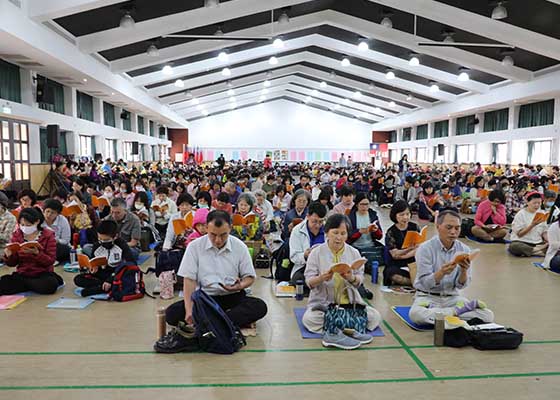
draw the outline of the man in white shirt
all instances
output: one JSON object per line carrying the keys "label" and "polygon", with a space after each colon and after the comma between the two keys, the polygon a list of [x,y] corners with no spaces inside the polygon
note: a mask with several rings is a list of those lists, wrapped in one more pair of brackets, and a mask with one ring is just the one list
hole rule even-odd
{"label": "man in white shirt", "polygon": [[199,287],[208,294],[222,307],[233,323],[242,328],[252,324],[266,315],[267,311],[266,303],[261,299],[247,296],[245,290],[254,283],[256,275],[248,249],[242,241],[230,235],[231,227],[231,220],[229,214],[220,210],[216,210],[209,213],[207,219],[207,235],[200,238],[190,243],[184,255],[177,274],[184,278],[183,290],[184,294],[184,299],[168,307],[166,311],[166,319],[168,324],[175,326],[181,321],[185,321],[189,325],[193,324],[191,294]]}
{"label": "man in white shirt", "polygon": [[344,153],[341,153],[341,155],[339,161],[339,167],[344,168],[347,166],[347,162],[345,156],[344,158]]}

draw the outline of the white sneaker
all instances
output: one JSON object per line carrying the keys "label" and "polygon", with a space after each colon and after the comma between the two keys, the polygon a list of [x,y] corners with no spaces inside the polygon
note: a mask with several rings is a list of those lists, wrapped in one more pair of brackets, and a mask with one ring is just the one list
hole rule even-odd
{"label": "white sneaker", "polygon": [[325,332],[323,337],[322,344],[325,347],[334,347],[346,350],[352,350],[360,347],[362,343],[360,341],[353,338],[345,335],[340,329],[334,334],[330,334]]}

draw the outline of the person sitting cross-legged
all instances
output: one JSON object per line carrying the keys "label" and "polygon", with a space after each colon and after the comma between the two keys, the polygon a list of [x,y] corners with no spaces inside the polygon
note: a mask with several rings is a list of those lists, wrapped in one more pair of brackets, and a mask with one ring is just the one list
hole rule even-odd
{"label": "person sitting cross-legged", "polygon": [[[189,244],[181,262],[178,275],[184,277],[184,299],[169,306],[166,311],[166,320],[169,325],[176,326],[183,320],[188,325],[197,324],[193,319],[193,303],[190,297],[198,287],[212,297],[226,313],[233,323],[242,328],[253,325],[256,321],[262,319],[267,314],[267,304],[259,298],[248,296],[245,290],[254,283],[256,275],[247,246],[240,240],[231,235],[231,219],[228,213],[220,210],[216,210],[209,213],[207,219],[207,235],[195,240]],[[181,352],[191,348],[192,344],[175,329],[158,342],[159,351],[163,350],[168,353]]]}
{"label": "person sitting cross-legged", "polygon": [[540,210],[542,203],[542,196],[539,192],[533,191],[526,195],[527,205],[516,214],[512,224],[511,243],[508,249],[512,255],[521,257],[540,256],[544,256],[547,250],[548,245],[547,230],[547,226],[546,221],[535,220],[535,216]]}
{"label": "person sitting cross-legged", "polygon": [[415,255],[417,271],[414,283],[416,290],[415,298],[409,314],[411,320],[415,323],[421,325],[434,324],[436,314],[441,313],[447,316],[456,316],[467,321],[476,317],[488,324],[494,320],[494,313],[487,308],[486,304],[479,300],[470,300],[460,295],[459,290],[466,288],[471,283],[471,263],[467,259],[457,264],[453,261],[457,255],[471,252],[470,248],[458,240],[461,227],[461,217],[456,211],[446,210],[438,214],[436,221],[436,226],[438,234],[418,247]]}
{"label": "person sitting cross-legged", "polygon": [[508,230],[505,226],[506,222],[505,195],[501,190],[494,190],[490,192],[487,200],[483,200],[478,207],[475,216],[475,225],[472,229],[471,233],[476,237],[486,242],[503,242],[503,238],[507,235]]}

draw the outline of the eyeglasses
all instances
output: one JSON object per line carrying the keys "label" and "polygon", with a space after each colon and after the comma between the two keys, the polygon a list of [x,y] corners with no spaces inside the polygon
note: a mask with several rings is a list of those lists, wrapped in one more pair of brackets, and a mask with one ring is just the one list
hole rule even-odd
{"label": "eyeglasses", "polygon": [[358,205],[363,206],[369,206],[369,202],[367,203],[358,203]]}

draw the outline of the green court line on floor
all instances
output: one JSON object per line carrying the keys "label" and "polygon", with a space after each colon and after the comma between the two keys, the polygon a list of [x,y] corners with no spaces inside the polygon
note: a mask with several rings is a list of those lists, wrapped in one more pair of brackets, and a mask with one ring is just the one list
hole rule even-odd
{"label": "green court line on floor", "polygon": [[478,380],[487,379],[506,379],[532,377],[560,376],[560,371],[554,371],[552,372],[518,373],[502,374],[473,375],[457,376],[450,376],[427,378],[429,377],[408,378],[360,380],[336,381],[314,381],[292,382],[267,382],[245,383],[222,383],[178,384],[155,384],[133,385],[64,385],[42,386],[0,386],[0,391],[62,390],[91,390],[114,389],[143,389],[166,388],[214,388],[221,387],[230,388],[253,387],[305,386],[320,385],[342,385],[361,384],[394,383],[425,382],[442,381]]}
{"label": "green court line on floor", "polygon": [[408,354],[416,364],[423,372],[428,379],[433,379],[434,375],[431,372],[426,366],[418,357],[414,352],[404,341],[396,332],[386,320],[382,320],[384,324],[398,342]]}

